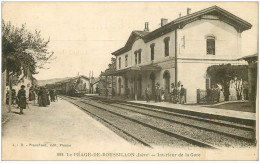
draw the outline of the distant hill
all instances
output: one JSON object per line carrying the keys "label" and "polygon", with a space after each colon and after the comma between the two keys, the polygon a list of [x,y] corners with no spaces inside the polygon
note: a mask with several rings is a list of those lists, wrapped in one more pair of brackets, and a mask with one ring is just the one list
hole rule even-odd
{"label": "distant hill", "polygon": [[66,80],[72,77],[66,77],[64,78],[56,78],[44,80],[36,80],[38,81],[38,85],[41,86],[43,86],[47,84],[53,84],[60,81]]}

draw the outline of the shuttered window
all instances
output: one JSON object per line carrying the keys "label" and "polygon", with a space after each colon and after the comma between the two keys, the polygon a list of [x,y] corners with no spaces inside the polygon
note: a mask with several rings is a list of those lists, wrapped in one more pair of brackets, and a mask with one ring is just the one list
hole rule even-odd
{"label": "shuttered window", "polygon": [[119,57],[119,69],[121,69],[121,57]]}
{"label": "shuttered window", "polygon": [[170,37],[168,37],[164,39],[164,45],[165,57],[169,56],[169,43]]}
{"label": "shuttered window", "polygon": [[207,46],[207,55],[215,55],[215,37],[213,36],[207,36],[207,42],[206,40],[207,44],[206,42]]}
{"label": "shuttered window", "polygon": [[135,51],[135,64],[137,64],[137,51]]}
{"label": "shuttered window", "polygon": [[154,59],[154,50],[155,44],[154,43],[150,45],[151,51],[151,61],[155,60]]}
{"label": "shuttered window", "polygon": [[141,64],[141,50],[139,50],[138,53],[138,64]]}
{"label": "shuttered window", "polygon": [[128,55],[126,55],[125,58],[125,67],[129,66],[128,65]]}

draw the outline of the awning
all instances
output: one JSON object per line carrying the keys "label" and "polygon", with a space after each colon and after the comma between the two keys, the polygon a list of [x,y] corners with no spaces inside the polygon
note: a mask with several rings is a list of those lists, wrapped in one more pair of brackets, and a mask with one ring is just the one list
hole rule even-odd
{"label": "awning", "polygon": [[248,61],[253,60],[258,60],[258,55],[256,52],[256,54],[245,56],[241,58],[237,59],[240,60],[244,60]]}
{"label": "awning", "polygon": [[100,75],[103,76],[121,76],[127,72],[127,73],[132,72],[139,71],[142,69],[139,67],[131,67],[124,69],[111,72],[106,72]]}
{"label": "awning", "polygon": [[162,68],[156,64],[150,64],[148,65],[140,66],[142,71],[160,71]]}
{"label": "awning", "polygon": [[150,65],[137,66],[131,67],[124,69],[110,72],[106,72],[101,75],[102,76],[121,76],[125,74],[126,73],[134,72],[147,71],[160,71],[162,68],[156,64],[148,64]]}

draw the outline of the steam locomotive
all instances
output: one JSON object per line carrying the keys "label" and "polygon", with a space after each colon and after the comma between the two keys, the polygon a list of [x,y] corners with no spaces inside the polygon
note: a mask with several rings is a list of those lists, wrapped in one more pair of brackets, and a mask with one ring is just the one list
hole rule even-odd
{"label": "steam locomotive", "polygon": [[87,91],[86,83],[83,83],[83,82],[79,77],[75,83],[72,82],[70,83],[68,95],[76,97],[80,97],[84,96],[85,93],[86,95]]}
{"label": "steam locomotive", "polygon": [[48,85],[50,86],[46,88],[50,88],[54,89],[55,88],[58,94],[72,96],[77,97],[81,97],[88,93],[88,89],[87,85],[88,80],[86,77],[80,76],[81,77],[77,77],[62,81],[58,82],[57,82],[54,84]]}

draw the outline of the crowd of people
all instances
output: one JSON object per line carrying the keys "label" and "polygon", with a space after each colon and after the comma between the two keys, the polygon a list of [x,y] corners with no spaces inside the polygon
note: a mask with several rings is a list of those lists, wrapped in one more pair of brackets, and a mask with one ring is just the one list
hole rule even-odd
{"label": "crowd of people", "polygon": [[[148,102],[150,102],[151,97],[154,97],[155,101],[156,102],[160,102],[165,101],[166,93],[164,89],[160,87],[160,85],[161,84],[157,83],[154,89],[154,91],[151,91],[149,84],[145,90],[145,95],[147,103]],[[184,88],[183,85],[180,85],[180,88],[175,87],[173,83],[171,89],[171,90],[169,94],[170,96],[170,102],[177,104],[178,103],[183,104],[185,103],[185,99],[186,93]]]}
{"label": "crowd of people", "polygon": [[[172,87],[170,93],[166,93],[164,89],[162,87],[161,88],[159,83],[157,83],[154,88],[151,89],[149,85],[149,83],[147,86],[145,90],[145,98],[147,102],[151,102],[149,101],[153,98],[155,102],[161,102],[166,101],[166,95],[167,95],[167,97],[171,96],[167,100],[173,103],[178,104],[176,103],[184,104],[185,102],[186,91],[183,85],[179,84],[177,88],[172,85]],[[111,91],[111,97],[113,98],[116,94],[114,87],[113,89],[112,87],[110,92],[109,92],[108,88],[105,88],[104,90],[104,94],[107,98],[108,96]],[[130,94],[130,89],[127,86],[125,92],[125,96],[126,98],[130,98],[134,95]],[[99,89],[98,90],[98,94],[101,95],[101,93]],[[133,92],[133,91],[131,92],[132,94]]]}
{"label": "crowd of people", "polygon": [[[20,109],[20,114],[23,114],[23,111],[27,106],[29,109],[28,102],[29,101],[33,102],[34,105],[38,104],[41,107],[45,107],[51,104],[50,103],[50,102],[54,102],[58,100],[57,94],[55,89],[51,89],[49,90],[45,87],[31,87],[29,90],[29,96],[27,99],[26,94],[25,86],[23,85],[22,85],[20,90],[19,90],[17,95],[16,96],[16,92],[13,88],[12,91],[12,100],[11,104],[15,105],[16,104],[17,104],[19,109]],[[9,91],[7,91],[6,96],[6,104],[9,104]]]}
{"label": "crowd of people", "polygon": [[243,100],[248,100],[248,82],[246,81],[242,81],[242,79],[238,80],[237,77],[234,77],[234,79],[230,80],[229,84],[224,91],[223,86],[219,84],[213,85],[209,88],[206,90],[207,94],[206,99],[207,97],[207,103],[209,103],[222,102],[226,100],[230,101]]}
{"label": "crowd of people", "polygon": [[206,90],[207,94],[207,103],[221,102],[225,101],[225,98],[223,89],[221,85],[214,85],[216,86],[211,86],[213,87],[209,88]]}
{"label": "crowd of people", "polygon": [[[242,100],[248,100],[248,82],[246,81],[239,80],[235,77],[234,79],[230,81],[229,88],[224,89],[222,85],[218,84],[213,85],[209,88],[203,91],[202,98],[203,96],[203,102],[206,101],[206,103],[210,103],[221,102],[229,100],[229,101]],[[176,104],[184,104],[186,101],[186,90],[183,85],[179,81],[176,86],[173,82],[171,85],[171,87],[169,90],[167,89],[164,90],[162,86],[161,88],[159,83],[158,83],[154,86],[150,88],[149,83],[147,86],[145,90],[145,97],[144,97],[141,94],[136,96],[139,96],[139,98],[145,98],[148,103],[152,99],[156,102],[160,102],[165,101],[170,102]],[[125,98],[135,98],[134,95],[134,89],[132,88],[126,87],[125,90]],[[109,94],[110,91],[111,93],[112,99],[116,94],[114,88],[111,88],[111,91],[108,90],[108,88],[105,88],[103,93],[107,98]],[[101,95],[99,88],[96,88],[97,94]]]}
{"label": "crowd of people", "polygon": [[[56,99],[57,101],[57,94],[55,89],[51,89],[49,90],[45,87],[41,87],[36,89],[34,89],[36,90],[32,89],[29,94],[29,98],[30,100],[30,95],[32,95],[31,97],[31,101],[36,101],[34,100],[38,101],[39,106],[42,107],[47,107],[45,106],[50,105],[50,102],[55,102]],[[35,96],[37,96],[37,100],[36,98]]]}

